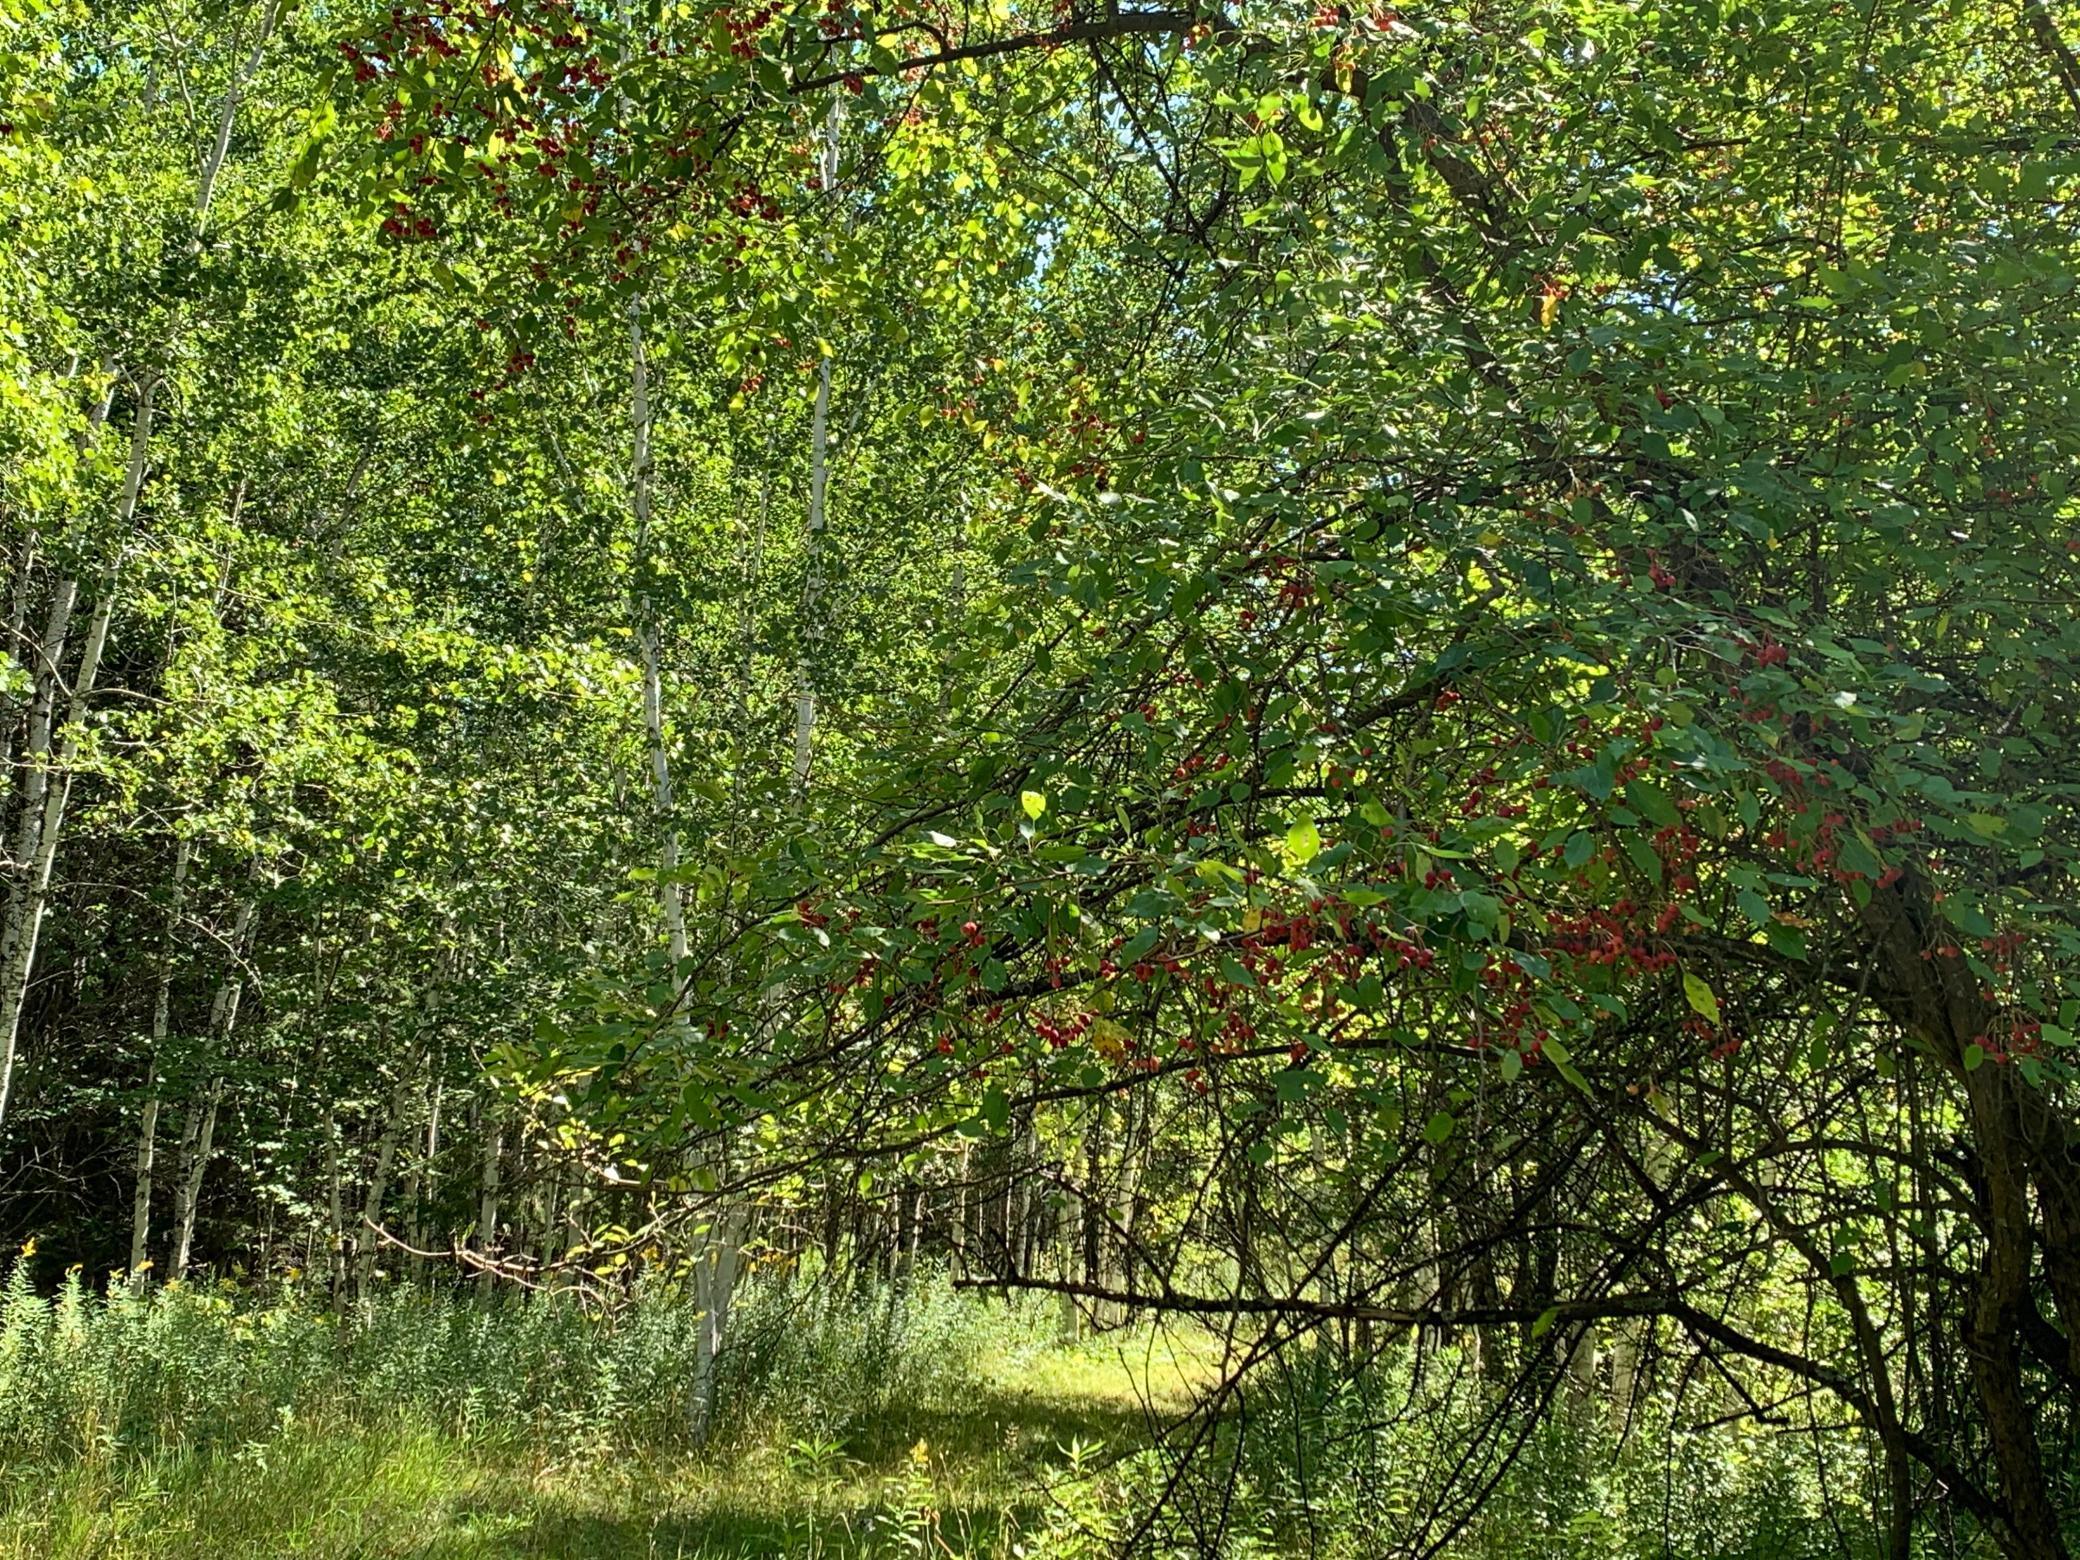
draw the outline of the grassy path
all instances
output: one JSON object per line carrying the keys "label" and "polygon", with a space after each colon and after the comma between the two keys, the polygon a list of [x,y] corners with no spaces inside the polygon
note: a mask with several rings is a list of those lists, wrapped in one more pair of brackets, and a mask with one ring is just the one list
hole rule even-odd
{"label": "grassy path", "polygon": [[290,1422],[268,1440],[209,1454],[177,1453],[146,1461],[79,1463],[59,1473],[0,1481],[0,1556],[10,1560],[302,1560],[490,1560],[494,1557],[660,1557],[664,1560],[733,1560],[749,1556],[856,1557],[904,1554],[1007,1556],[1063,1516],[1050,1490],[1065,1492],[1079,1448],[1132,1446],[1144,1438],[1148,1412],[1174,1412],[1205,1362],[1143,1337],[999,1364],[941,1402],[899,1409],[844,1440],[749,1436],[704,1458],[647,1458],[621,1450],[573,1448],[555,1456],[492,1438],[462,1439],[406,1424]]}

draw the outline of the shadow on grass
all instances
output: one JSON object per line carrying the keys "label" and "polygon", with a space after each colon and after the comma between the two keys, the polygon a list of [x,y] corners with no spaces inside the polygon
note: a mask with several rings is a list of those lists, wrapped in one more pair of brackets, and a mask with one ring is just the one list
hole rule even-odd
{"label": "shadow on grass", "polygon": [[1161,1405],[1149,1412],[1130,1400],[1092,1394],[1064,1395],[1035,1388],[981,1387],[957,1405],[902,1405],[864,1428],[849,1450],[873,1467],[898,1465],[920,1439],[946,1454],[1010,1452],[1036,1462],[1050,1460],[1050,1452],[1074,1441],[1099,1442],[1112,1451],[1143,1445],[1169,1422]]}
{"label": "shadow on grass", "polygon": [[[842,1462],[814,1471],[792,1466],[778,1426],[700,1458],[635,1450],[557,1459],[517,1441],[463,1440],[429,1426],[379,1421],[300,1422],[285,1438],[240,1452],[196,1447],[162,1457],[75,1467],[46,1480],[10,1479],[0,1497],[0,1560],[551,1560],[737,1560],[767,1556],[846,1560],[906,1552],[1008,1558],[1021,1537],[1047,1525],[1070,1446],[1122,1454],[1148,1443],[1152,1422],[1119,1363],[1078,1358],[975,1383],[942,1400],[901,1404],[850,1428]],[[1166,1399],[1153,1407],[1156,1428],[1177,1404]]]}
{"label": "shadow on grass", "polygon": [[[745,1506],[721,1504],[695,1512],[640,1515],[565,1508],[552,1501],[524,1529],[512,1532],[500,1553],[543,1560],[605,1560],[632,1557],[643,1560],[749,1560],[754,1557],[784,1556],[801,1560],[851,1560],[870,1555],[917,1552],[906,1536],[921,1531],[911,1514],[878,1511],[873,1504],[785,1516]],[[1013,1540],[1041,1520],[1039,1507],[1009,1509],[988,1501],[934,1510],[932,1528],[962,1557],[1008,1555]],[[484,1552],[474,1537],[458,1534],[460,1547],[447,1546],[439,1537],[413,1553],[413,1560],[474,1560]],[[927,1552],[946,1552],[928,1541]]]}
{"label": "shadow on grass", "polygon": [[[1009,1556],[1019,1537],[1045,1525],[1052,1503],[1048,1488],[1064,1470],[1069,1445],[1100,1443],[1111,1453],[1145,1445],[1151,1430],[1148,1414],[1129,1396],[1013,1384],[979,1386],[955,1403],[899,1406],[856,1430],[845,1446],[850,1466],[842,1476],[810,1481],[787,1475],[772,1447],[744,1446],[707,1464],[666,1460],[633,1472],[624,1491],[540,1486],[481,1489],[479,1500],[450,1509],[451,1533],[431,1535],[414,1560],[476,1560],[486,1527],[504,1527],[507,1555],[595,1560],[626,1556],[644,1560],[719,1560],[772,1556],[835,1560],[871,1555],[924,1552],[982,1557]],[[923,1520],[900,1492],[903,1478],[919,1470],[930,1479],[932,1509]],[[944,1547],[922,1530],[927,1520]]]}

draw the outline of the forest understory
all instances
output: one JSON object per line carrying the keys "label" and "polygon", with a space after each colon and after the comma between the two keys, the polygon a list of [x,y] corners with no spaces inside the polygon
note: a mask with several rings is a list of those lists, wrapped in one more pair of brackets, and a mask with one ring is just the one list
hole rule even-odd
{"label": "forest understory", "polygon": [[0,1556],[1320,1557],[1324,1560],[2074,1560],[2080,1520],[2080,12],[2060,0],[251,0],[0,0]]}
{"label": "forest understory", "polygon": [[[1141,1533],[1153,1493],[1186,1465],[1161,1449],[1222,1371],[1233,1342],[1202,1327],[1123,1322],[1091,1336],[1057,1306],[956,1295],[941,1275],[920,1275],[903,1287],[762,1282],[743,1298],[713,1438],[696,1448],[687,1437],[684,1366],[697,1316],[678,1299],[640,1294],[611,1318],[587,1317],[571,1302],[386,1294],[333,1315],[292,1293],[265,1299],[233,1284],[96,1303],[76,1284],[48,1305],[17,1281],[0,1311],[0,1426],[12,1451],[0,1490],[0,1556],[78,1560],[94,1557],[498,1557],[1010,1556],[1199,1555],[1354,1557],[1416,1548],[1430,1538],[1426,1493],[1449,1484],[1478,1404],[1453,1345],[1355,1368],[1347,1353],[1303,1361],[1232,1416],[1266,1420],[1252,1447],[1229,1426],[1163,1521]],[[1569,1401],[1443,1552],[1488,1560],[1671,1554],[1787,1559],[1876,1553],[1856,1511],[1866,1465],[1852,1437],[1700,1434],[1678,1400],[1610,1399],[1611,1376],[1581,1362]]]}

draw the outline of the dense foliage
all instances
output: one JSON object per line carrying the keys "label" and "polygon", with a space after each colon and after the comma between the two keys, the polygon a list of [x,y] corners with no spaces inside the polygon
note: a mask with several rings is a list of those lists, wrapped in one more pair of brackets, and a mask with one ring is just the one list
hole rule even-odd
{"label": "dense foliage", "polygon": [[[392,8],[0,0],[0,512],[10,553],[4,722],[9,889],[0,945],[0,1176],[6,1224],[54,1274],[308,1276],[336,1301],[435,1274],[616,1305],[640,1277],[689,1292],[688,1435],[706,1436],[728,1374],[738,1272],[952,1269],[959,1284],[1054,1295],[1089,1322],[1194,1317],[1229,1349],[1118,1542],[1233,1547],[1225,1495],[1253,1466],[1254,1382],[1443,1347],[1475,1375],[1457,1463],[1425,1486],[1404,1550],[1450,1543],[1584,1393],[1720,1426],[1851,1427],[1854,1525],[1873,1551],[2068,1555],[2080,1528],[2080,1120],[2074,1108],[2080,406],[2080,61],[2044,0],[1969,0],[1908,14],[1865,0],[1451,0],[1439,6],[630,5],[474,0]],[[1362,1400],[1338,1438],[1393,1440]]]}

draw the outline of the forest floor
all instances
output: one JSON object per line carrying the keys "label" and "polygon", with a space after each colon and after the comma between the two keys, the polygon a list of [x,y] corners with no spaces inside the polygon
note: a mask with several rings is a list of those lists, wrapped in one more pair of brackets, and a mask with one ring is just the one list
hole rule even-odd
{"label": "forest floor", "polygon": [[1151,1418],[1176,1414],[1213,1362],[1185,1347],[1136,1334],[997,1362],[948,1406],[898,1408],[844,1442],[746,1437],[705,1457],[648,1458],[608,1449],[554,1455],[484,1437],[466,1439],[410,1425],[306,1420],[241,1449],[75,1465],[0,1497],[0,1558],[15,1560],[483,1560],[509,1556],[565,1559],[730,1560],[751,1556],[856,1557],[901,1554],[1011,1556],[1076,1502],[1077,1464],[1145,1442]]}

